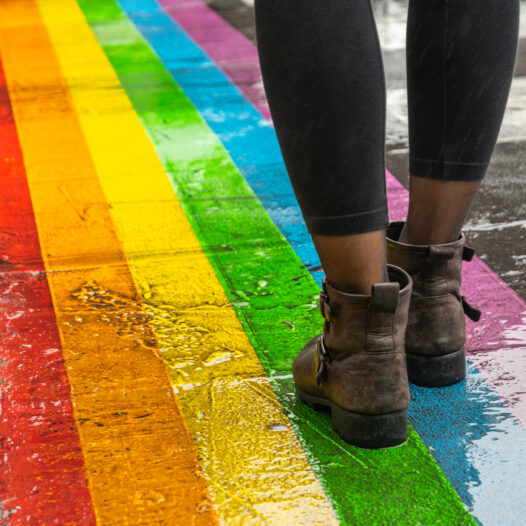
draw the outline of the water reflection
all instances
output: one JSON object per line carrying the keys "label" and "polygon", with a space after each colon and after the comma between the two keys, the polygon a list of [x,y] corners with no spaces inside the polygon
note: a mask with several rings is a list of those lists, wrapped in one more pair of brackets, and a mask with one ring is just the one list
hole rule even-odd
{"label": "water reflection", "polygon": [[524,496],[523,483],[526,471],[526,431],[499,397],[491,390],[473,365],[468,362],[468,374],[466,380],[457,385],[438,389],[427,389],[411,385],[412,399],[409,409],[411,421],[453,486],[476,518],[485,524],[521,524],[522,517],[526,514],[526,500]]}

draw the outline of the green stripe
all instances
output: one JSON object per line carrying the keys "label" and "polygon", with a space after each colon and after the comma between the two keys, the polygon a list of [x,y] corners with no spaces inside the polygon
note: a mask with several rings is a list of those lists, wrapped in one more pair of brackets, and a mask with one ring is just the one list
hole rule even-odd
{"label": "green stripe", "polygon": [[272,382],[273,387],[293,424],[312,464],[343,523],[356,524],[475,524],[473,520],[414,430],[410,429],[409,444],[399,448],[381,451],[364,451],[349,446],[335,434],[327,416],[310,410],[295,399],[290,371],[293,358],[303,345],[321,326],[317,303],[319,288],[292,249],[272,222],[219,141],[203,120],[143,38],[114,2],[109,0],[78,0],[82,9],[152,140],[173,184],[174,188],[191,223]]}

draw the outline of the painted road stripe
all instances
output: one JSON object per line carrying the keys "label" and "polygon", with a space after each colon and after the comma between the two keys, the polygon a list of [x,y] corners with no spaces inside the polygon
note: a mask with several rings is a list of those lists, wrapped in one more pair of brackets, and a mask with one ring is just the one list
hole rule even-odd
{"label": "painted road stripe", "polygon": [[[178,27],[161,15],[151,2],[128,3],[123,0],[123,4],[157,53],[169,67],[174,78],[179,81],[211,127],[221,139],[273,219],[307,266],[319,263],[303,222],[282,162],[274,132],[262,118],[214,67],[209,58],[197,49]],[[520,495],[521,484],[517,482],[512,491],[503,491],[507,480],[521,480],[525,465],[526,433],[510,411],[471,367],[472,376],[459,388],[442,390],[439,396],[426,397],[415,387],[412,394],[419,402],[411,405],[411,415],[418,431],[467,505],[481,519],[490,523],[500,508],[505,508],[511,520],[515,520],[526,511]],[[466,284],[470,290],[487,289],[480,295],[496,303],[489,289],[510,293],[504,296],[511,311],[508,315],[508,328],[513,328],[512,321],[517,321],[519,298],[479,261],[467,266]],[[208,29],[205,15],[197,19],[196,3],[188,6],[194,16],[186,21],[195,38],[206,38],[208,46],[223,64],[228,62],[228,50],[232,47],[228,38],[222,42],[227,30],[219,26],[220,18]],[[482,473],[487,473],[488,452],[483,438],[493,436],[496,411],[502,428],[502,445],[491,456],[492,469],[502,474],[477,484]],[[407,202],[407,192],[390,174],[387,181],[391,210],[403,215]],[[485,345],[492,330],[500,330],[500,321],[491,318],[484,334],[471,334],[471,342],[479,343],[485,333]],[[233,58],[237,60],[240,42],[234,39]],[[495,374],[493,368],[486,368],[484,375]],[[444,404],[452,409],[449,413],[443,411]],[[498,500],[499,506],[487,505]],[[171,9],[172,14],[183,12]]]}
{"label": "painted road stripe", "polygon": [[44,523],[91,525],[95,523],[80,444],[69,393],[70,389],[66,371],[51,297],[43,265],[23,161],[2,67],[0,62],[0,182],[0,360],[1,407],[0,416],[0,524],[4,518],[12,526],[29,524],[29,517],[38,517]]}
{"label": "painted road stripe", "polygon": [[[261,121],[261,115],[270,120],[268,104],[262,92],[262,81],[255,46],[227,23],[201,0],[159,0],[166,10],[206,53],[192,59],[202,66],[201,91],[195,88],[195,72],[177,71],[177,78],[189,93],[213,130],[218,134],[271,216],[305,263],[316,269],[320,263],[303,221],[282,161],[274,132],[265,128],[267,123]],[[478,258],[464,268],[464,286],[473,302],[482,308],[485,316],[479,324],[468,322],[468,334],[472,361],[477,364],[490,385],[506,402],[522,422],[526,424],[526,393],[521,387],[526,380],[525,359],[519,364],[517,357],[526,347],[526,332],[523,327],[526,316],[526,303]],[[407,215],[408,191],[388,171],[387,181],[390,215],[393,220],[403,220]],[[234,88],[228,86],[221,75],[213,75],[210,69],[210,58],[260,112],[247,113],[246,102]],[[487,366],[487,354],[488,350],[500,350],[491,366]],[[245,131],[243,138],[232,132],[240,127]],[[321,283],[322,272],[315,272],[316,280]],[[210,108],[209,100],[218,100],[214,108]],[[281,192],[276,197],[276,188]],[[255,162],[247,162],[247,157]]]}
{"label": "painted road stripe", "polygon": [[[221,518],[226,524],[241,524],[253,521],[298,524],[335,524],[336,517],[313,471],[249,341],[214,272],[178,202],[154,147],[77,4],[72,0],[42,0],[39,5],[64,75],[70,87],[74,104],[133,275],[142,296],[187,424],[198,448],[198,453]],[[228,170],[222,159],[226,154],[212,133],[200,133],[204,125],[194,109],[189,106],[179,108],[177,127],[170,130],[177,156],[191,156],[211,170]],[[123,49],[121,68],[126,68],[129,83],[134,81],[136,90],[155,78],[137,67],[128,47],[136,48],[138,36],[122,25],[101,27],[115,48]],[[191,167],[183,163],[179,166],[191,177]],[[152,121],[161,117],[152,115]]]}
{"label": "painted road stripe", "polygon": [[246,37],[229,24],[219,15],[200,0],[185,1],[173,0],[159,0],[158,4],[172,17],[199,46],[255,107],[268,122],[272,121],[270,112],[263,85],[256,46]]}
{"label": "painted road stripe", "polygon": [[[526,378],[525,361],[520,359],[526,345],[526,334],[523,321],[526,314],[526,302],[512,290],[477,257],[471,265],[466,265],[464,278],[465,288],[483,304],[487,317],[484,324],[469,324],[468,330],[471,344],[476,350],[471,353],[471,361],[479,365],[485,378],[513,410],[516,416],[524,421],[526,414],[526,395],[521,386]],[[159,0],[166,10],[198,44],[264,117],[270,120],[270,114],[265,96],[257,90],[263,87],[255,46],[200,0],[194,0],[190,3],[179,0]],[[283,218],[276,215],[275,220],[305,262],[315,261],[313,267],[318,265],[319,261],[303,223],[299,209],[294,199],[295,211],[291,211],[289,206]],[[404,219],[407,211],[408,191],[388,172],[387,181],[390,210],[393,219]],[[292,190],[285,175],[285,169],[281,163],[276,177],[269,177],[267,186],[261,179],[249,179],[257,194],[264,197],[285,179],[288,195],[292,196]],[[217,130],[226,145],[229,140],[238,141],[238,137],[231,135],[236,123],[229,123],[222,131],[217,123]],[[235,160],[243,167],[252,138],[249,126],[247,142]],[[225,115],[227,121],[237,117],[231,106],[232,111]],[[242,112],[243,125],[247,127],[247,114]],[[492,365],[488,364],[488,351],[492,351]],[[213,113],[209,116],[211,122],[215,121]],[[291,233],[289,229],[296,227],[296,232]],[[505,375],[506,382],[501,381]],[[301,232],[297,225],[301,224]],[[235,102],[235,98],[228,101]]]}
{"label": "painted road stripe", "polygon": [[[523,325],[526,314],[526,302],[511,289],[478,257],[469,265],[465,265],[464,288],[480,302],[486,315],[481,323],[475,324],[468,321],[468,336],[473,350],[470,354],[471,362],[477,365],[490,385],[504,400],[522,422],[526,423],[526,394],[522,387],[526,378],[526,361],[524,357],[526,346],[526,332]],[[200,0],[194,0],[190,3],[173,0],[159,0],[162,5],[215,62],[222,71],[266,119],[270,117],[267,100],[260,91],[262,84],[256,49],[252,43],[228,24]],[[281,213],[274,216],[275,221],[305,262],[314,262],[314,268],[320,264],[301,217],[296,201],[292,199],[293,207],[288,206],[288,201],[278,208]],[[391,219],[404,219],[407,211],[408,191],[387,171],[387,182]],[[280,163],[276,177],[269,177],[267,186],[258,178],[250,178],[251,172],[246,173],[258,196],[265,196],[282,181],[287,185],[286,194],[292,197],[292,189],[284,173],[285,167]],[[232,136],[231,128],[237,125],[231,122],[221,137],[226,144]],[[243,165],[250,145],[250,139],[237,159],[239,165]],[[228,121],[237,117],[233,111],[228,114]],[[243,126],[247,125],[247,116],[243,113]],[[271,214],[275,207],[271,205],[266,207]],[[318,271],[315,275],[320,282],[322,274]],[[211,120],[216,121],[212,112]],[[491,355],[491,365],[487,360]],[[234,135],[234,142],[239,139]]]}
{"label": "painted road stripe", "polygon": [[5,0],[0,3],[0,46],[8,87],[23,153],[44,259],[56,312],[86,467],[91,495],[97,519],[102,524],[146,524],[162,520],[193,524],[209,524],[215,521],[214,509],[209,500],[205,483],[198,466],[195,450],[178,408],[145,313],[141,305],[112,224],[110,215],[58,66],[35,4],[31,1]]}
{"label": "painted road stripe", "polygon": [[[393,450],[372,452],[358,450],[347,445],[336,436],[327,418],[297,403],[292,391],[290,364],[300,345],[319,323],[317,301],[318,289],[307,271],[272,223],[211,131],[194,115],[192,133],[180,131],[181,114],[194,109],[134,27],[106,2],[82,1],[81,6],[148,131],[179,195],[180,199],[228,294],[272,381],[273,386],[299,433],[311,459],[344,523],[394,523],[399,522],[470,523],[471,519],[416,434],[412,431],[409,446]],[[200,148],[197,138],[205,144],[214,138],[216,146],[214,156],[221,169],[215,169],[195,151]],[[176,45],[172,48],[182,56],[188,51]]]}

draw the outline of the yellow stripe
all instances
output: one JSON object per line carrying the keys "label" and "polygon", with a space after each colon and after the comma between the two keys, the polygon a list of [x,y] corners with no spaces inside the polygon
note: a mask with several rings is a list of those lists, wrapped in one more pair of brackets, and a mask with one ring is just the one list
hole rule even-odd
{"label": "yellow stripe", "polygon": [[[153,329],[162,347],[162,353],[171,381],[176,388],[186,422],[196,443],[200,460],[221,518],[229,524],[265,519],[285,523],[331,524],[337,522],[332,508],[310,466],[290,424],[239,321],[197,240],[181,208],[154,149],[117,78],[74,0],[40,0],[39,5],[67,82],[116,226],[133,274],[151,316]],[[205,156],[220,146],[211,131],[199,145]]]}
{"label": "yellow stripe", "polygon": [[97,519],[102,525],[158,523],[161,516],[165,524],[209,524],[217,521],[198,462],[196,451],[172,392],[163,362],[159,359],[156,341],[150,329],[112,223],[111,217],[57,62],[36,5],[27,0],[0,0],[0,49],[21,144],[44,258],[57,316],[91,493]]}

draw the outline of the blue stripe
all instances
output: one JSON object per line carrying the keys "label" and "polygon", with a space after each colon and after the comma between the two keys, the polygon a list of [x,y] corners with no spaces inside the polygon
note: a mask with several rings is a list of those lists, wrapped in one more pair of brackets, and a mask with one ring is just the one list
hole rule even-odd
{"label": "blue stripe", "polygon": [[[412,386],[411,420],[415,428],[466,505],[478,520],[486,524],[523,524],[526,513],[526,499],[522,497],[526,471],[526,431],[469,362],[467,381],[445,389],[426,389]],[[274,222],[307,267],[315,269],[320,263],[304,223],[284,166],[274,130],[255,108],[174,21],[152,0],[119,0],[120,5],[146,39],[213,131],[220,139],[250,186]],[[319,285],[323,276],[322,271],[313,271],[313,275]]]}

